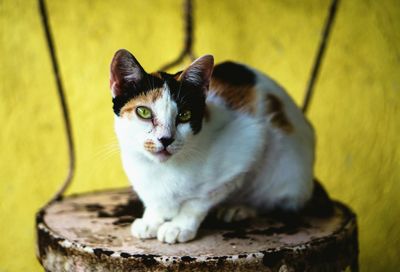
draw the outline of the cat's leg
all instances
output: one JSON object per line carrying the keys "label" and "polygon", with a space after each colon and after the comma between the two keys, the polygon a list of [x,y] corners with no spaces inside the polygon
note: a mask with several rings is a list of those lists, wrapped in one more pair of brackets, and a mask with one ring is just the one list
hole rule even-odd
{"label": "cat's leg", "polygon": [[255,209],[247,206],[245,205],[225,205],[217,208],[216,215],[217,219],[228,223],[232,222],[236,222],[239,221],[256,217],[257,213]]}
{"label": "cat's leg", "polygon": [[210,210],[222,201],[226,199],[228,195],[240,187],[243,182],[244,178],[242,175],[230,181],[225,183],[202,198],[189,199],[182,203],[178,214],[170,221],[165,223],[160,226],[157,235],[158,240],[168,243],[186,242],[195,238],[200,225]]}
{"label": "cat's leg", "polygon": [[174,206],[167,205],[163,207],[146,207],[142,218],[138,218],[132,223],[131,228],[131,233],[134,237],[142,239],[148,239],[157,237],[157,232],[160,226],[167,220],[169,220],[178,213],[178,208]]}
{"label": "cat's leg", "polygon": [[164,221],[162,217],[157,214],[156,210],[147,208],[144,213],[142,218],[139,218],[135,219],[135,220],[131,226],[131,233],[134,237],[142,239],[148,239],[156,237],[158,228]]}
{"label": "cat's leg", "polygon": [[162,224],[158,230],[157,237],[160,241],[167,243],[186,242],[195,238],[198,229],[201,223],[206,216],[210,208],[210,204],[204,199],[192,199],[184,202],[181,207],[179,214],[170,221]]}

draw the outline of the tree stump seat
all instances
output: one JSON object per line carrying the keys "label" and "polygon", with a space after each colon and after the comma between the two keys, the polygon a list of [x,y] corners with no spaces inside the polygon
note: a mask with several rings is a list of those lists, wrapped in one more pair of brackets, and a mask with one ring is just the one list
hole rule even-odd
{"label": "tree stump seat", "polygon": [[187,243],[170,245],[162,243],[155,239],[147,240],[140,240],[132,237],[130,233],[130,225],[136,217],[140,217],[143,210],[142,205],[130,188],[95,192],[67,197],[49,206],[37,215],[37,257],[46,271],[255,271],[353,271],[357,270],[358,250],[356,217],[351,210],[339,202],[335,202],[334,214],[328,218],[305,217],[301,224],[289,225],[268,217],[260,217],[250,220],[233,224],[220,223],[210,219],[203,224],[196,239]]}

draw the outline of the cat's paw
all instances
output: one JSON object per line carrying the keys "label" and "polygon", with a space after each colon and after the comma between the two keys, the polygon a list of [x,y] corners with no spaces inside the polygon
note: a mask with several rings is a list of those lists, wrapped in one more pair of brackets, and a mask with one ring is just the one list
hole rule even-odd
{"label": "cat's paw", "polygon": [[138,218],[132,223],[131,228],[131,234],[135,237],[141,239],[146,239],[155,238],[157,235],[157,231],[160,225],[161,224],[156,224],[148,222],[141,218]]}
{"label": "cat's paw", "polygon": [[162,242],[172,244],[179,242],[186,242],[195,238],[197,232],[197,228],[196,230],[190,229],[186,229],[173,222],[167,222],[160,226],[158,230],[157,235],[157,239]]}
{"label": "cat's paw", "polygon": [[249,207],[241,205],[236,205],[238,206],[229,206],[219,207],[217,210],[216,215],[219,220],[223,221],[228,223],[235,222],[247,219],[252,218],[256,216],[256,211],[253,209]]}

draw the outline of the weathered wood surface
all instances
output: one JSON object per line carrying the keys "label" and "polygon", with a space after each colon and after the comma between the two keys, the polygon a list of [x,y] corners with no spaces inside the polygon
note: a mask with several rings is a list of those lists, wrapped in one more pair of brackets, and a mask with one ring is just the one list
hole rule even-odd
{"label": "weathered wood surface", "polygon": [[130,236],[130,223],[142,214],[142,206],[129,189],[117,190],[98,192],[69,197],[52,205],[37,216],[38,246],[38,257],[46,271],[281,271],[332,271],[357,270],[358,250],[356,216],[343,204],[336,202],[334,215],[328,218],[302,218],[301,223],[289,225],[267,217],[260,217],[253,220],[236,224],[224,224],[209,220],[202,227],[196,240],[187,243],[170,245],[161,243],[156,240],[141,241]]}

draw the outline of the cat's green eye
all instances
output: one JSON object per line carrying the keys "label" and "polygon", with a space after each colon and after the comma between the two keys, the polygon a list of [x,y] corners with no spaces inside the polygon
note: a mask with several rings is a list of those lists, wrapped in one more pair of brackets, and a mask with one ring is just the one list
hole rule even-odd
{"label": "cat's green eye", "polygon": [[136,113],[140,118],[145,119],[151,119],[153,117],[152,112],[149,108],[142,106],[140,106],[136,108]]}
{"label": "cat's green eye", "polygon": [[186,110],[181,112],[178,114],[178,120],[181,122],[186,122],[190,120],[192,116],[192,114],[190,110]]}

